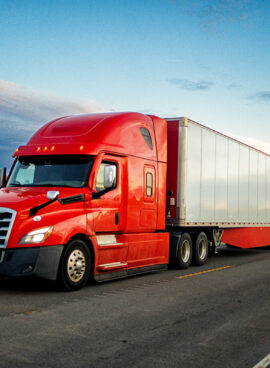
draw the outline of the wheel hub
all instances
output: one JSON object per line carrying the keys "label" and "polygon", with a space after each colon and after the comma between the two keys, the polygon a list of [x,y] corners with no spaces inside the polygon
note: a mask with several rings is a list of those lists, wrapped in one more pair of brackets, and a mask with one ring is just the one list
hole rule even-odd
{"label": "wheel hub", "polygon": [[206,257],[207,251],[207,244],[205,240],[203,240],[200,242],[199,249],[199,255],[201,259],[204,259]]}
{"label": "wheel hub", "polygon": [[75,249],[70,255],[68,259],[67,265],[68,267],[68,275],[72,282],[79,282],[83,277],[86,270],[86,266],[85,264],[86,260],[84,255],[82,251],[79,249]]}
{"label": "wheel hub", "polygon": [[184,241],[182,245],[181,254],[182,260],[185,262],[187,262],[190,256],[190,251],[191,253],[190,247],[190,243],[188,241]]}

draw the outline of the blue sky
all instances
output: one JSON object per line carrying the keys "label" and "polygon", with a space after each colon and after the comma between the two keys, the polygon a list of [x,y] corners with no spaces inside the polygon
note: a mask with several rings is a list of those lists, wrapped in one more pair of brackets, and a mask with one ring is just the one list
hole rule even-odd
{"label": "blue sky", "polygon": [[251,143],[270,153],[270,1],[240,0],[143,0],[0,0],[0,166],[10,166],[12,153],[18,145],[26,143],[33,132],[45,122],[62,115],[101,111],[138,111],[163,116],[186,116],[220,131]]}

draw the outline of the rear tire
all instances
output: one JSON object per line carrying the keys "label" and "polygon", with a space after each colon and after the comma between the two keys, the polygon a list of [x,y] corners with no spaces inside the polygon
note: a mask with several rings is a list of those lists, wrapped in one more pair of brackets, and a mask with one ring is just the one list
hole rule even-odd
{"label": "rear tire", "polygon": [[193,262],[194,264],[199,266],[203,265],[206,261],[208,257],[209,247],[209,242],[207,237],[205,233],[204,232],[200,232],[197,237],[194,245],[193,254]]}
{"label": "rear tire", "polygon": [[178,244],[177,255],[177,264],[180,269],[184,269],[188,268],[191,262],[192,258],[192,241],[190,236],[188,233],[184,233],[181,237]]}
{"label": "rear tire", "polygon": [[58,278],[57,280],[62,289],[69,291],[79,290],[81,288],[87,283],[90,274],[91,264],[91,258],[89,250],[86,244],[82,240],[78,239],[72,241],[64,250],[59,266],[58,274]]}

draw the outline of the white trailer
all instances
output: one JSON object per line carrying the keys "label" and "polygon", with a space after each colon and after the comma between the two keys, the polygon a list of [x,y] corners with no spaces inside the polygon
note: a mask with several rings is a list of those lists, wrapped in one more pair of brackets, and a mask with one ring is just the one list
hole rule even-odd
{"label": "white trailer", "polygon": [[168,163],[166,224],[169,229],[174,228],[180,236],[184,231],[191,235],[195,232],[194,242],[200,232],[204,231],[210,241],[217,247],[223,230],[229,229],[270,227],[270,156],[256,149],[187,118],[167,119],[168,143]]}

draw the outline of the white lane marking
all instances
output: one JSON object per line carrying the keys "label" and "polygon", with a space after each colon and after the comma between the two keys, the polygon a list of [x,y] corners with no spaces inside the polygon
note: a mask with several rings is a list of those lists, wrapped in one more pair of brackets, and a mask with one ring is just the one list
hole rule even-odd
{"label": "white lane marking", "polygon": [[270,368],[270,354],[266,356],[266,357],[253,367],[254,368]]}

